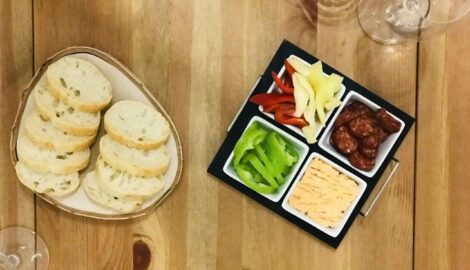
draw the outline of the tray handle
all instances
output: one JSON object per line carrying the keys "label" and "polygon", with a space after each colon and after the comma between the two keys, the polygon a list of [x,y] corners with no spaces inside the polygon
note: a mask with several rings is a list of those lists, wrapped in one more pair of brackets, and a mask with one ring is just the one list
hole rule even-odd
{"label": "tray handle", "polygon": [[387,167],[386,172],[382,176],[377,183],[377,185],[372,192],[372,193],[367,200],[360,211],[360,215],[364,217],[368,216],[376,204],[378,200],[381,196],[383,192],[389,184],[393,178],[393,177],[399,166],[400,161],[393,157]]}

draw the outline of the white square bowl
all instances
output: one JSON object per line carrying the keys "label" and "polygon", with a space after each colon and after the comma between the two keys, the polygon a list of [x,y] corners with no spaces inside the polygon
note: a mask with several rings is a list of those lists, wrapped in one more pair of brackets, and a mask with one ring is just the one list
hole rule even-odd
{"label": "white square bowl", "polygon": [[[294,147],[298,154],[299,158],[296,164],[292,167],[290,172],[285,178],[285,183],[281,186],[278,189],[275,193],[270,194],[266,194],[258,193],[265,197],[274,202],[278,202],[287,189],[294,177],[298,171],[302,163],[305,159],[308,153],[309,149],[307,145],[303,143],[299,140],[265,120],[258,116],[254,116],[250,121],[246,127],[244,133],[248,127],[250,127],[255,121],[259,123],[265,130],[277,132],[284,139],[290,143]],[[245,185],[238,175],[233,166],[233,161],[234,155],[233,150],[223,167],[223,171],[232,178]]]}
{"label": "white square bowl", "polygon": [[370,178],[374,176],[382,164],[386,157],[404,129],[405,125],[403,121],[394,115],[387,111],[393,118],[400,122],[401,126],[400,131],[396,133],[390,135],[384,142],[380,144],[377,156],[375,160],[375,165],[373,169],[368,172],[358,169],[351,165],[346,156],[336,150],[330,143],[329,139],[333,130],[333,126],[336,119],[346,106],[354,101],[358,101],[366,105],[375,111],[382,108],[376,104],[358,93],[354,91],[349,92],[341,106],[334,116],[332,120],[327,127],[319,142],[320,147],[346,164],[357,171],[366,176]]}
{"label": "white square bowl", "polygon": [[[282,93],[282,92],[277,86],[274,81],[266,93],[272,93],[273,91],[276,93]],[[346,88],[344,84],[341,84],[341,86],[340,90],[336,93],[335,97],[339,99],[341,99],[341,98],[345,92]],[[285,126],[302,136],[303,136],[303,133],[301,129],[295,126],[289,125],[285,125]],[[284,80],[286,74],[286,70],[284,64],[277,74],[281,79],[282,80]],[[264,114],[272,119],[274,119],[274,114],[270,113],[264,112],[262,106],[258,106],[259,110]],[[317,138],[319,134],[323,129],[324,127],[319,124],[315,134],[315,138]],[[325,118],[327,122],[329,118],[334,110],[333,110],[326,112],[325,117]],[[313,64],[314,63],[309,63],[302,59],[294,55],[290,55],[289,57],[294,57],[309,65]],[[328,76],[328,74],[324,73],[324,77]]]}
{"label": "white square bowl", "polygon": [[[282,208],[288,212],[294,215],[332,237],[337,237],[342,230],[361,197],[362,197],[367,186],[367,183],[338,165],[318,153],[314,152],[308,158],[294,182],[288,193],[285,197],[282,203]],[[307,168],[310,164],[313,159],[317,157],[331,166],[341,173],[345,174],[347,176],[357,183],[359,187],[359,191],[356,197],[355,197],[347,211],[345,211],[344,216],[335,228],[329,228],[322,225],[316,222],[309,217],[303,213],[298,211],[288,203],[288,199],[289,199],[292,193],[304,174]]]}

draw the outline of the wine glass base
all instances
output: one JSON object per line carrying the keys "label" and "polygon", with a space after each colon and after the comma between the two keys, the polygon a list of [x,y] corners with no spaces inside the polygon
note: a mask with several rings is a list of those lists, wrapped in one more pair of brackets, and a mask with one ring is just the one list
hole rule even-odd
{"label": "wine glass base", "polygon": [[407,39],[394,31],[385,19],[386,17],[386,7],[385,3],[388,1],[378,0],[360,0],[358,7],[358,19],[360,26],[364,32],[368,37],[376,42],[386,45],[398,45],[403,43],[407,41]]}
{"label": "wine glass base", "polygon": [[17,227],[11,227],[0,230],[0,254],[1,252],[4,258],[8,258],[8,262],[3,262],[4,264],[14,266],[14,268],[5,268],[8,269],[13,269],[17,270],[28,269],[32,269],[43,270],[48,268],[49,258],[49,254],[48,249],[43,239],[33,231],[25,228]]}

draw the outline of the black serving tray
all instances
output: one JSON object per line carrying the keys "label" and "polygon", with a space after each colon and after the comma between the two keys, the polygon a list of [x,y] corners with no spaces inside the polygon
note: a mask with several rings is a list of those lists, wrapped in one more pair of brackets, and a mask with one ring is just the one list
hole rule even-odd
{"label": "black serving tray", "polygon": [[[334,248],[338,247],[345,235],[379,180],[386,177],[384,173],[396,152],[415,121],[412,117],[335,69],[323,62],[323,71],[327,74],[335,73],[344,77],[343,84],[346,89],[340,100],[344,102],[346,97],[354,94],[359,95],[385,109],[397,118],[402,121],[403,127],[375,172],[369,176],[354,168],[317,142],[312,145],[308,145],[302,135],[283,125],[276,122],[264,113],[258,109],[258,105],[245,101],[234,120],[229,127],[227,136],[214,158],[207,171],[213,175],[284,218]],[[236,143],[253,117],[257,118],[294,138],[307,146],[308,154],[300,162],[300,166],[294,173],[293,180],[286,183],[287,187],[279,200],[273,200],[252,190],[244,184],[230,176],[224,169]],[[299,175],[309,158],[314,152],[329,161],[346,173],[365,182],[366,187],[345,223],[337,235],[333,236],[283,208],[282,204]],[[283,41],[267,68],[247,98],[259,93],[265,93],[273,84],[271,72],[281,70],[285,59],[292,55],[296,56],[310,63],[318,62],[318,59],[288,41]],[[317,137],[319,142],[327,134],[328,130],[342,106],[334,110]]]}

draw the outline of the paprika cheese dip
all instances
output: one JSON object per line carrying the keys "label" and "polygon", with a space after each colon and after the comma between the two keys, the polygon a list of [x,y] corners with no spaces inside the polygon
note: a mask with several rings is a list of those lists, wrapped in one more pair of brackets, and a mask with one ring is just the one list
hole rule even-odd
{"label": "paprika cheese dip", "polygon": [[283,207],[308,222],[322,230],[333,235],[341,230],[365,189],[366,183],[344,171],[340,170],[337,166],[318,154],[314,152],[311,157],[306,163],[303,170],[299,175],[297,180],[284,200]]}

